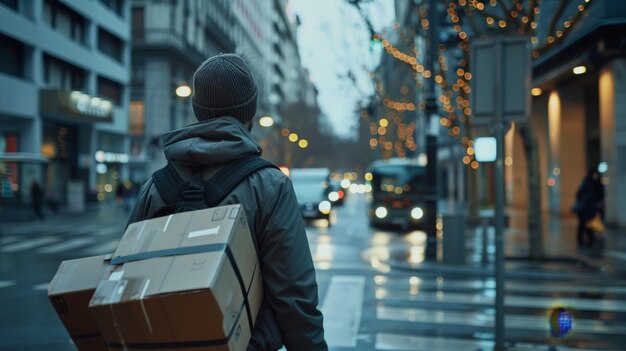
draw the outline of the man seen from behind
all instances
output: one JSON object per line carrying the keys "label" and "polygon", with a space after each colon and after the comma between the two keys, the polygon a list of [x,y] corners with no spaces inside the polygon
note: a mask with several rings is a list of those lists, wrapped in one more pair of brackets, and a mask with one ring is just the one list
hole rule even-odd
{"label": "man seen from behind", "polygon": [[[318,308],[318,292],[314,268],[301,215],[290,179],[276,168],[263,168],[242,181],[219,205],[238,204],[242,205],[256,245],[264,283],[264,299],[257,318],[248,350],[277,350],[284,344],[288,350],[327,350],[323,328],[322,315]],[[207,180],[222,167],[240,158],[254,154],[261,155],[262,149],[250,134],[256,109],[257,86],[246,62],[239,56],[232,54],[221,54],[208,59],[199,66],[193,77],[193,109],[198,122],[162,135],[165,157],[175,168],[182,179],[189,179],[193,171],[201,170],[203,180]],[[150,178],[142,187],[135,206],[131,213],[129,223],[151,218],[167,206]]]}

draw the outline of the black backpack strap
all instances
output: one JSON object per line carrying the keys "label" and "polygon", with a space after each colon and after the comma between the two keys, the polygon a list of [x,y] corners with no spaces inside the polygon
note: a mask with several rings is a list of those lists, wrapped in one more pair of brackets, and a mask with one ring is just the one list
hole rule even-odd
{"label": "black backpack strap", "polygon": [[[253,173],[263,168],[271,167],[279,169],[271,162],[266,160],[255,154],[243,157],[228,164],[221,169],[211,178],[208,181],[202,182],[201,177],[201,172],[195,171],[192,175],[190,181],[184,181],[177,172],[171,163],[153,173],[152,177],[155,185],[159,193],[167,205],[176,205],[181,202],[185,201],[194,204],[193,209],[216,206],[243,180]],[[202,207],[195,207],[198,203],[199,197],[202,192],[204,196]],[[179,206],[176,206],[178,212]]]}
{"label": "black backpack strap", "polygon": [[168,205],[177,203],[183,200],[183,194],[186,189],[188,184],[179,175],[172,164],[168,162],[166,166],[154,172],[152,175],[153,182],[164,201]]}
{"label": "black backpack strap", "polygon": [[188,184],[186,188],[183,192],[183,200],[177,203],[176,204],[174,213],[177,213],[196,210],[206,208],[204,197],[204,192],[202,178],[202,172],[197,170],[192,173],[190,180],[186,183]]}
{"label": "black backpack strap", "polygon": [[212,207],[218,205],[240,182],[248,177],[253,173],[263,168],[273,167],[278,169],[278,167],[271,162],[266,160],[255,154],[246,156],[228,164],[221,169],[212,177],[208,180],[204,182],[204,199],[207,206]]}

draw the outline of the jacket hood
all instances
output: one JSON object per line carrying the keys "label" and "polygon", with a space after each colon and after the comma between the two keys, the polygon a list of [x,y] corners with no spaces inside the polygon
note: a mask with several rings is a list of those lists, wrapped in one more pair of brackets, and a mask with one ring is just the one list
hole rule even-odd
{"label": "jacket hood", "polygon": [[224,163],[252,154],[261,154],[262,150],[260,146],[252,137],[244,125],[233,117],[226,116],[195,123],[177,130],[166,132],[161,136],[164,147],[164,153],[167,160],[185,166],[210,166]]}

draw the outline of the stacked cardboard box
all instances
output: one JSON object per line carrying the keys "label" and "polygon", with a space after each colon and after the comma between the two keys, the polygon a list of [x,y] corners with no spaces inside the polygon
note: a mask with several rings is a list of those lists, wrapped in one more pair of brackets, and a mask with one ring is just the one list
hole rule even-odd
{"label": "stacked cardboard box", "polygon": [[252,328],[262,300],[262,281],[254,244],[241,205],[231,205],[208,209],[182,213],[135,223],[128,227],[89,304],[89,310],[111,350],[241,350],[245,350],[250,338]]}
{"label": "stacked cardboard box", "polygon": [[79,351],[108,351],[109,349],[97,325],[93,319],[88,309],[88,304],[110,261],[111,255],[106,256],[99,256],[63,261],[48,288],[48,297]]}

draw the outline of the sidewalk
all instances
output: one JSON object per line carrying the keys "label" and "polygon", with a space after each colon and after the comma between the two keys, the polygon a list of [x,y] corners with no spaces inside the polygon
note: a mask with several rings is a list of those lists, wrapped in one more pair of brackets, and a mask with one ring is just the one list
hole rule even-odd
{"label": "sidewalk", "polygon": [[[543,244],[546,257],[544,261],[565,262],[569,260],[573,264],[594,266],[611,274],[626,275],[626,228],[608,228],[605,233],[599,234],[596,247],[592,249],[578,249],[577,244],[577,217],[558,216],[543,214]],[[505,236],[505,256],[509,259],[525,259],[528,255],[527,211],[508,208],[506,212],[508,220]]]}
{"label": "sidewalk", "polygon": [[35,231],[39,228],[52,227],[71,224],[77,226],[94,223],[126,222],[129,216],[129,212],[127,212],[122,208],[115,204],[104,204],[96,203],[94,204],[87,204],[85,210],[81,212],[72,212],[65,208],[60,209],[56,214],[47,210],[45,220],[39,220],[35,218],[30,209],[22,209],[28,211],[24,216],[27,218],[17,221],[4,221],[0,222],[0,235],[4,235],[24,232],[27,228]]}

